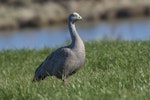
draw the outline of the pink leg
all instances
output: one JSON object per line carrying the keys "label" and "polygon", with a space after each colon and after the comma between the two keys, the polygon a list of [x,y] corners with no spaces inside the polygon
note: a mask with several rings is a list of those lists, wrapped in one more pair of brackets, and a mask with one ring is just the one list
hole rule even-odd
{"label": "pink leg", "polygon": [[64,79],[63,82],[65,85],[67,83],[67,79]]}

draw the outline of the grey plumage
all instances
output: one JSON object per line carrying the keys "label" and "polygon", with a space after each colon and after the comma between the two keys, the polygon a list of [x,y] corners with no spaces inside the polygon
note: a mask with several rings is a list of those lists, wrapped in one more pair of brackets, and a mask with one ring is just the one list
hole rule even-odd
{"label": "grey plumage", "polygon": [[35,75],[33,81],[37,81],[42,80],[47,76],[53,76],[53,75],[60,79],[62,79],[65,83],[67,78],[71,75],[75,73],[81,68],[84,63],[85,59],[85,51],[84,44],[82,40],[76,30],[75,23],[77,21],[82,19],[82,17],[77,13],[73,13],[69,15],[68,20],[68,25],[72,41],[70,45],[63,47],[59,48],[51,53],[40,65],[37,69],[36,68]]}

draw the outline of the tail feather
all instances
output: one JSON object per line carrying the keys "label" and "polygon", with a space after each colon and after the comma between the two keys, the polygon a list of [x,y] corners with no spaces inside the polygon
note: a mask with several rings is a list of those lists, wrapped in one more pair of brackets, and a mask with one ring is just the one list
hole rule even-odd
{"label": "tail feather", "polygon": [[42,66],[43,62],[35,71],[35,76],[34,74],[33,82],[39,81],[44,79],[46,76],[42,68]]}
{"label": "tail feather", "polygon": [[46,76],[37,76],[39,77],[34,76],[33,81],[34,82],[36,82],[37,80],[37,82],[41,80],[44,80]]}
{"label": "tail feather", "polygon": [[36,71],[33,79],[33,82],[43,80],[45,79],[46,75],[40,71],[37,71],[37,73]]}

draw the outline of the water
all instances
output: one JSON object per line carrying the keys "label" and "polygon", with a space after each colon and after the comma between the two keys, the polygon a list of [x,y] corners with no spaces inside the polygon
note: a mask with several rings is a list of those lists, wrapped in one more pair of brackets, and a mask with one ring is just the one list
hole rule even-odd
{"label": "water", "polygon": [[[150,38],[150,19],[130,19],[126,20],[117,21],[109,22],[101,22],[94,24],[89,23],[85,21],[81,23],[85,23],[82,25],[78,25],[82,22],[77,23],[77,29],[80,35],[84,41],[92,41],[96,40],[105,39],[112,40],[110,39],[117,40],[125,40],[129,41],[142,40],[149,40]],[[32,49],[34,48],[39,49],[45,47],[54,47],[64,45],[70,38],[70,34],[69,34],[67,26],[59,27],[54,27],[38,29],[28,30],[29,29],[10,32],[0,32],[0,50],[5,49],[17,49],[28,48]]]}

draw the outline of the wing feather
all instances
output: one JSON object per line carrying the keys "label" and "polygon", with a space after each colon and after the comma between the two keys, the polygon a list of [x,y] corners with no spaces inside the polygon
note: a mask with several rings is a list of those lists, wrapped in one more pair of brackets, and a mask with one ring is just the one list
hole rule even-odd
{"label": "wing feather", "polygon": [[34,79],[32,80],[36,81],[34,80],[39,80],[43,79],[42,80],[47,76],[52,75],[50,76],[55,75],[61,78],[61,75],[57,75],[62,73],[63,66],[64,66],[66,62],[66,58],[72,54],[72,51],[68,48],[62,47],[64,48],[60,48],[50,54],[45,60],[46,61],[43,61],[37,69],[36,68]]}

